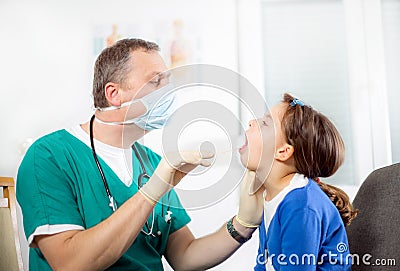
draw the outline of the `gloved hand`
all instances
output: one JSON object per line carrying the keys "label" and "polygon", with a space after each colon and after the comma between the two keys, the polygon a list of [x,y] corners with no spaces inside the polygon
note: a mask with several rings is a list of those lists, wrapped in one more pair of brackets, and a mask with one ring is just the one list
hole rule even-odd
{"label": "gloved hand", "polygon": [[198,151],[188,151],[184,152],[170,153],[163,157],[149,180],[139,191],[147,199],[154,205],[158,202],[161,197],[173,187],[177,185],[181,180],[184,177],[195,168],[200,165],[207,167],[211,165],[211,160],[206,160],[214,157],[214,153],[202,153]]}
{"label": "gloved hand", "polygon": [[262,215],[264,207],[264,196],[263,198],[264,186],[258,180],[254,171],[247,170],[245,174],[241,184],[240,199],[239,210],[236,219],[241,225],[250,228],[257,228],[261,223],[262,219]]}

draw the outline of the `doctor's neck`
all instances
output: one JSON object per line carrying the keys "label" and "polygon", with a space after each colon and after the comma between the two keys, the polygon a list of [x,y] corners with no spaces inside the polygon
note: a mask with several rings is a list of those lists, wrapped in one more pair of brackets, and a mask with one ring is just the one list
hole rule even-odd
{"label": "doctor's neck", "polygon": [[[93,138],[103,143],[114,147],[126,149],[131,147],[134,143],[145,135],[146,131],[133,124],[131,125],[113,125],[103,124],[95,120],[93,122]],[[89,135],[90,125],[90,121],[89,121],[81,125],[82,129]]]}

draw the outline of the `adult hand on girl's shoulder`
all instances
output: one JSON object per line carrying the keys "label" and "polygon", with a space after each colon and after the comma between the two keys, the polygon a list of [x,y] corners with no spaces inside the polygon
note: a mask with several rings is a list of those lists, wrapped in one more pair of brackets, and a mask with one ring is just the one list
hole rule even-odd
{"label": "adult hand on girl's shoulder", "polygon": [[261,223],[262,219],[262,215],[264,207],[264,199],[263,194],[265,190],[263,186],[256,177],[255,172],[247,170],[242,181],[241,185],[240,200],[239,211],[237,217],[238,222],[244,226],[252,228],[258,227]]}

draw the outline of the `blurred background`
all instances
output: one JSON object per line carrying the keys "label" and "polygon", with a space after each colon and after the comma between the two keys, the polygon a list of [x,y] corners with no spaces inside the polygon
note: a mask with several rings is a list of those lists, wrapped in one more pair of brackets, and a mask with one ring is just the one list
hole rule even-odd
{"label": "blurred background", "polygon": [[[346,161],[339,171],[326,181],[341,187],[353,198],[366,176],[375,169],[400,161],[400,38],[400,0],[201,0],[139,1],[131,0],[99,1],[0,0],[0,60],[1,98],[0,175],[16,177],[18,167],[27,147],[36,139],[52,131],[88,121],[93,111],[91,88],[94,61],[103,48],[122,38],[137,37],[158,42],[168,67],[199,63],[217,65],[241,74],[251,82],[271,106],[279,101],[284,92],[291,92],[332,119],[343,136],[346,146]],[[197,237],[217,230],[237,209],[237,193],[233,192],[227,198],[208,208],[190,211],[192,221],[189,225]],[[255,264],[258,240],[256,234],[252,240],[244,245],[233,257],[212,270],[250,270]],[[147,139],[145,144],[159,151],[160,131]],[[21,225],[20,237],[26,266],[27,268],[28,250]],[[230,104],[234,112],[241,106]],[[242,122],[249,121],[243,115]]]}

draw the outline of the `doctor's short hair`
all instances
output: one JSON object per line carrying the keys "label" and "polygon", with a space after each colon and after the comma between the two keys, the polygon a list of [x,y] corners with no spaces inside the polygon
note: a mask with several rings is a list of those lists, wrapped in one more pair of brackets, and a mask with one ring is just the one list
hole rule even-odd
{"label": "doctor's short hair", "polygon": [[156,43],[135,38],[121,39],[111,46],[104,49],[98,57],[95,63],[94,69],[93,88],[94,107],[107,107],[109,105],[105,97],[105,87],[108,82],[113,82],[119,84],[123,84],[132,66],[131,59],[131,52],[142,50],[146,52],[156,51],[160,51],[159,47]]}

